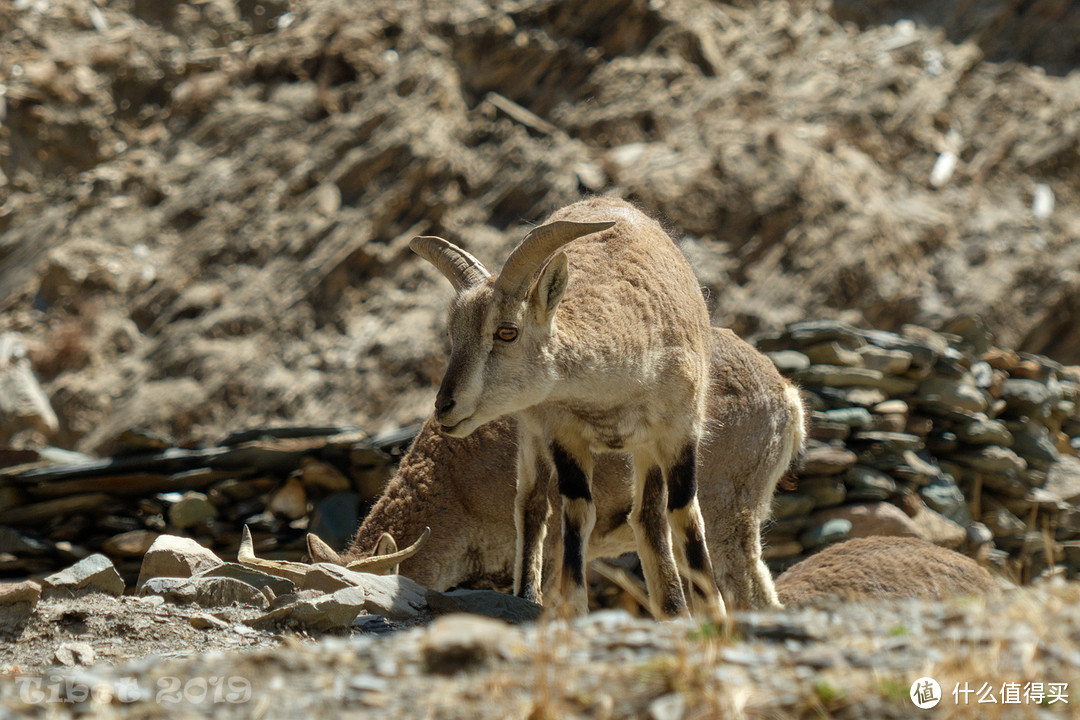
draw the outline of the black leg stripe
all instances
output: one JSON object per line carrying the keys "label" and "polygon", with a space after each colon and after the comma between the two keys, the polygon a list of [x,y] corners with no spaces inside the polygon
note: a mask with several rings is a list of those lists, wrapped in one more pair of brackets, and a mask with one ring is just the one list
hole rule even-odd
{"label": "black leg stripe", "polygon": [[582,551],[582,539],[579,530],[571,521],[569,517],[564,517],[564,530],[563,545],[564,549],[563,564],[564,577],[568,578],[579,586],[584,586],[584,561]]}
{"label": "black leg stripe", "polygon": [[575,459],[568,454],[558,443],[552,443],[551,448],[553,458],[558,479],[559,492],[564,497],[572,500],[583,499],[591,502],[592,498],[588,480],[582,468]]}
{"label": "black leg stripe", "polygon": [[697,492],[696,461],[696,443],[689,443],[684,448],[670,470],[668,478],[668,510],[672,511],[684,508],[693,500]]}
{"label": "black leg stripe", "polygon": [[692,570],[699,571],[705,571],[707,563],[706,560],[706,549],[701,537],[698,533],[690,533],[687,538],[685,547],[687,563]]}

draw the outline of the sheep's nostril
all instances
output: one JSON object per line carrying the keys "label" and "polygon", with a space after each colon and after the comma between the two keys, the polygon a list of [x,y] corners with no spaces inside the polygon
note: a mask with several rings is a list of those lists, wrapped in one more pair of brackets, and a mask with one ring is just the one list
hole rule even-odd
{"label": "sheep's nostril", "polygon": [[439,416],[442,416],[451,411],[456,403],[452,398],[437,398],[435,405],[436,411]]}

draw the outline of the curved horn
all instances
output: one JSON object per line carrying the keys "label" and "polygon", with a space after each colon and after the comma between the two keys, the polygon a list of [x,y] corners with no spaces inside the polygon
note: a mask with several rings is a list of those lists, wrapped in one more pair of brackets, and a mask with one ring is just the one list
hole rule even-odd
{"label": "curved horn", "polygon": [[304,579],[311,566],[304,563],[285,561],[279,561],[257,558],[254,553],[253,542],[249,528],[246,524],[243,529],[242,539],[238,552],[237,560],[242,565],[265,572],[271,575],[288,579],[299,585]]}
{"label": "curved horn", "polygon": [[491,275],[479,260],[455,245],[441,238],[433,236],[416,236],[410,242],[410,248],[417,254],[431,263],[450,281],[457,292],[478,284]]}
{"label": "curved horn", "polygon": [[515,249],[507,260],[494,286],[507,295],[514,297],[524,297],[537,271],[554,252],[564,245],[580,237],[605,230],[615,225],[615,221],[588,222],[556,221],[534,228]]}
{"label": "curved horn", "polygon": [[425,527],[424,531],[416,542],[404,549],[387,555],[377,555],[351,562],[346,567],[351,570],[376,574],[382,573],[416,554],[428,540],[430,535],[430,527]]}

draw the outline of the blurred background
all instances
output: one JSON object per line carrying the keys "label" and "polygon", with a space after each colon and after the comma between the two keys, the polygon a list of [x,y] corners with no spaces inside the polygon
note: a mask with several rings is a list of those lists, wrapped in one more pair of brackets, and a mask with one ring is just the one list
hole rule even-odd
{"label": "blurred background", "polygon": [[[57,416],[51,444],[97,454],[110,452],[123,431],[136,427],[181,443],[217,439],[232,430],[285,423],[356,425],[377,434],[426,417],[443,365],[446,282],[406,249],[413,234],[441,234],[496,267],[530,225],[584,193],[614,193],[642,204],[681,238],[709,295],[714,322],[754,338],[797,320],[832,318],[889,330],[912,322],[937,327],[958,313],[980,313],[1000,344],[1079,363],[1080,151],[1080,3],[1063,0],[943,2],[771,2],[725,4],[695,0],[366,0],[362,2],[260,0],[17,0],[0,8],[0,331],[16,334]],[[45,443],[39,428],[11,428],[15,448]]]}

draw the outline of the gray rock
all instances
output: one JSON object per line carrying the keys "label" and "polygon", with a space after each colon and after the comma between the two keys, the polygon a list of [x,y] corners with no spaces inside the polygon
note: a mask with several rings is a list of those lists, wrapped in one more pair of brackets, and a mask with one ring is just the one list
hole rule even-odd
{"label": "gray rock", "polygon": [[[807,515],[795,515],[784,518],[771,518],[765,528],[769,535],[784,536],[793,536],[798,534],[807,525]],[[832,479],[834,483],[836,479]],[[842,488],[842,482],[840,484]]]}
{"label": "gray rock", "polygon": [[855,433],[850,440],[854,442],[875,445],[874,452],[900,455],[905,451],[917,451],[922,449],[924,445],[923,439],[916,435],[899,432],[891,432],[871,430],[864,430]]}
{"label": "gray rock", "polygon": [[850,387],[863,387],[877,389],[889,395],[902,395],[914,392],[919,385],[916,381],[887,375],[879,370],[831,365],[817,365],[794,373],[793,376],[798,382],[814,386],[825,386],[837,388]]}
{"label": "gray rock", "polygon": [[815,508],[828,507],[842,503],[846,498],[846,486],[841,476],[828,476],[820,477],[799,478],[798,483],[799,491],[813,499]]}
{"label": "gray rock", "polygon": [[1007,410],[1010,416],[1026,416],[1037,419],[1044,419],[1049,416],[1051,396],[1050,391],[1045,384],[1036,380],[1013,378],[1003,381],[1000,397],[1006,402]]}
{"label": "gray rock", "polygon": [[270,604],[271,609],[275,609],[289,605],[299,601],[303,601],[314,600],[327,594],[319,590],[310,589],[308,590],[298,591],[275,597]]}
{"label": "gray rock", "polygon": [[158,596],[156,597],[175,599],[183,599],[181,589],[188,578],[166,577],[156,577],[148,580],[137,588],[140,596],[145,597]]}
{"label": "gray rock", "polygon": [[950,460],[984,473],[1019,473],[1027,468],[1027,463],[1011,449],[992,445],[983,447],[973,451],[953,454]]}
{"label": "gray rock", "polygon": [[864,367],[893,375],[901,375],[907,372],[911,367],[913,359],[913,354],[905,350],[896,349],[892,350],[882,348],[872,345],[867,345],[857,351],[862,359]]}
{"label": "gray rock", "polygon": [[325,593],[331,593],[346,587],[356,587],[364,585],[368,573],[360,573],[334,563],[320,562],[311,565],[303,579],[300,589],[305,590],[315,590]]}
{"label": "gray rock", "polygon": [[197,613],[190,616],[189,623],[193,628],[201,630],[225,630],[231,625],[223,619],[204,613]]}
{"label": "gray rock", "polygon": [[850,367],[862,367],[863,363],[860,354],[835,342],[831,341],[808,346],[802,348],[802,352],[809,358],[812,364],[819,365],[834,365]]}
{"label": "gray rock", "polygon": [[275,596],[290,593],[296,590],[295,584],[290,580],[271,575],[267,573],[235,563],[225,563],[202,571],[191,577],[196,578],[229,578],[239,581],[259,590],[268,586]]}
{"label": "gray rock", "polygon": [[217,517],[217,510],[205,494],[199,492],[191,491],[184,494],[179,501],[170,506],[168,513],[169,524],[177,528],[186,529],[204,523]]}
{"label": "gray rock", "polygon": [[965,542],[967,535],[963,526],[945,517],[925,505],[912,519],[918,529],[919,537],[929,542],[952,549],[958,548]]}
{"label": "gray rock", "polygon": [[186,580],[185,587],[190,588],[191,601],[202,607],[225,607],[235,605],[239,605],[264,609],[270,604],[267,598],[259,589],[239,580],[228,577],[194,577]]}
{"label": "gray rock", "polygon": [[96,660],[96,653],[91,645],[85,642],[69,642],[61,645],[55,652],[54,657],[57,662],[67,667],[92,665]]}
{"label": "gray rock", "polygon": [[118,534],[106,540],[102,545],[103,550],[113,556],[128,557],[141,557],[146,553],[160,534],[150,530],[140,529]]}
{"label": "gray rock", "polygon": [[960,525],[965,526],[971,522],[971,518],[964,494],[950,476],[944,474],[919,489],[919,495],[929,508]]}
{"label": "gray rock", "polygon": [[963,442],[975,445],[997,445],[1008,447],[1013,444],[1013,436],[1002,422],[982,416],[965,424],[961,424],[956,431],[957,438]]}
{"label": "gray rock", "polygon": [[994,539],[994,535],[987,525],[981,522],[973,522],[966,528],[967,542],[968,546],[975,548],[992,543]]}
{"label": "gray rock", "polygon": [[364,574],[368,578],[363,586],[366,596],[364,608],[369,613],[381,615],[391,620],[409,620],[427,608],[427,589],[407,577],[400,575],[376,575]]}
{"label": "gray rock", "polygon": [[1025,523],[1006,507],[991,497],[986,497],[983,503],[982,521],[997,538],[1011,537],[1026,531],[1027,527]]}
{"label": "gray rock", "polygon": [[846,425],[838,423],[828,422],[821,418],[812,416],[809,433],[809,437],[816,440],[827,442],[844,440],[851,434],[851,428]]}
{"label": "gray rock", "polygon": [[810,361],[808,357],[802,353],[794,350],[780,350],[766,353],[765,354],[779,371],[785,375],[793,373],[797,371],[807,369],[810,365]]}
{"label": "gray rock", "polygon": [[984,490],[992,492],[1004,497],[1015,498],[1023,498],[1029,494],[1030,488],[1017,474],[1009,473],[996,473],[984,472],[979,474]]}
{"label": "gray rock", "polygon": [[781,491],[775,494],[772,503],[772,512],[771,517],[778,519],[806,515],[814,508],[815,503],[813,498],[803,493]]}
{"label": "gray rock", "polygon": [[517,637],[506,623],[494,619],[465,614],[455,614],[438,618],[428,628],[421,650],[424,667],[429,672],[447,675],[479,668],[498,658],[510,659]]}
{"label": "gray rock", "polygon": [[870,408],[886,400],[888,395],[878,388],[854,387],[822,387],[817,389],[821,398],[828,401],[833,408],[842,408],[854,406]]}
{"label": "gray rock", "polygon": [[824,522],[805,531],[799,537],[800,544],[807,550],[811,550],[846,539],[850,536],[852,525],[851,520],[844,518],[835,518]]}
{"label": "gray rock", "polygon": [[856,463],[856,455],[848,449],[829,445],[810,446],[804,456],[800,473],[807,475],[835,475],[843,472]]}
{"label": "gray rock", "polygon": [[43,582],[42,595],[47,598],[69,598],[94,593],[100,593],[117,596],[124,593],[125,583],[110,560],[102,554],[94,554],[66,569],[46,577]]}
{"label": "gray rock", "polygon": [[358,587],[347,587],[330,594],[308,599],[302,599],[285,606],[277,608],[258,617],[245,621],[246,625],[256,628],[265,629],[282,624],[303,627],[320,632],[351,627],[359,614],[365,609],[365,591]]}
{"label": "gray rock", "polygon": [[208,577],[172,578],[162,577],[149,580],[140,588],[141,595],[159,595],[170,601],[180,603],[190,603],[203,607],[212,608],[239,605],[264,609],[269,606],[269,602],[264,594],[254,587],[238,580],[226,577]]}
{"label": "gray rock", "polygon": [[9,632],[17,632],[29,619],[33,614],[42,593],[42,587],[37,581],[31,580],[0,583],[0,631]]}
{"label": "gray rock", "polygon": [[823,413],[823,418],[826,422],[839,423],[853,428],[858,427],[863,427],[870,424],[873,419],[871,412],[863,407],[854,407],[829,410]]}
{"label": "gray rock", "polygon": [[844,480],[847,501],[885,500],[897,492],[896,482],[893,478],[872,468],[856,465],[844,473]]}
{"label": "gray rock", "polygon": [[793,323],[786,328],[785,336],[778,340],[763,341],[762,349],[773,349],[767,342],[780,343],[777,347],[785,346],[791,343],[801,346],[809,345],[832,341],[840,342],[846,347],[855,348],[865,344],[862,331],[849,324],[832,320],[817,320]]}
{"label": "gray rock", "polygon": [[400,575],[376,575],[348,570],[343,567],[327,563],[315,563],[308,572],[301,586],[301,590],[312,589],[331,591],[350,586],[363,588],[366,598],[364,609],[369,613],[378,614],[393,620],[406,620],[416,616],[419,612],[427,607],[427,589],[408,578]]}
{"label": "gray rock", "polygon": [[1011,424],[1010,428],[1015,439],[1012,449],[1026,461],[1029,467],[1041,470],[1046,470],[1059,459],[1060,454],[1050,436],[1049,432],[1045,426],[1030,421]]}
{"label": "gray rock", "polygon": [[137,587],[141,588],[146,581],[155,577],[172,577],[187,578],[204,570],[221,565],[223,561],[212,552],[192,539],[173,535],[162,535],[156,539],[144,556]]}
{"label": "gray rock", "polygon": [[1046,481],[1042,489],[1060,498],[1066,502],[1074,504],[1080,502],[1080,458],[1065,455],[1049,466]]}
{"label": "gray rock", "polygon": [[39,556],[48,555],[54,552],[52,544],[23,534],[10,527],[0,526],[0,553],[8,553],[18,556]]}
{"label": "gray rock", "polygon": [[492,590],[459,589],[447,592],[428,591],[426,599],[429,607],[432,611],[440,614],[459,613],[469,613],[497,619],[516,624],[536,620],[542,611],[542,606],[525,599]]}
{"label": "gray rock", "polygon": [[985,393],[976,386],[970,377],[960,380],[956,380],[938,377],[931,377],[919,384],[918,395],[922,400],[940,403],[951,409],[967,412],[976,413],[983,412],[989,404]]}

